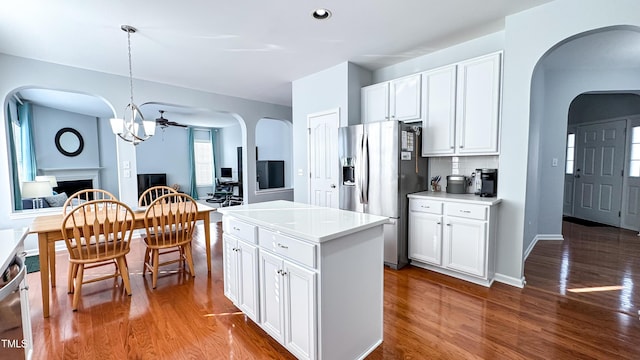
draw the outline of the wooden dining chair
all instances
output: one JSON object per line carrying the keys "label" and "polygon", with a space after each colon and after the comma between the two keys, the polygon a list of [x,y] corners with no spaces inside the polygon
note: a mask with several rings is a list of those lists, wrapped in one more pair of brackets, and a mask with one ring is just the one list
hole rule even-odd
{"label": "wooden dining chair", "polygon": [[[72,310],[77,311],[83,284],[94,282],[110,278],[121,277],[127,294],[131,296],[131,290],[126,255],[130,250],[130,243],[134,227],[134,213],[127,205],[116,200],[106,199],[87,201],[71,209],[64,217],[61,229],[69,255],[70,268],[69,275],[70,292],[73,292]],[[84,273],[86,269],[106,265],[110,265],[115,261],[118,266],[115,274],[103,276],[84,281]]]}
{"label": "wooden dining chair", "polygon": [[154,186],[149,188],[143,192],[140,196],[138,200],[138,207],[144,207],[150,205],[154,200],[162,196],[167,194],[178,193],[174,188],[167,186],[158,185],[160,186]]}
{"label": "wooden dining chair", "polygon": [[65,215],[72,209],[83,203],[93,200],[100,200],[104,199],[113,200],[118,200],[113,194],[108,191],[100,189],[84,189],[76,192],[68,197],[63,206],[63,215]]}
{"label": "wooden dining chair", "polygon": [[[146,235],[142,238],[147,248],[144,260],[143,277],[148,269],[152,274],[152,288],[156,288],[158,275],[160,266],[176,263],[181,263],[183,268],[188,265],[190,275],[195,277],[195,271],[193,263],[191,242],[196,228],[197,204],[193,198],[183,193],[172,193],[161,196],[153,201],[146,209],[144,219]],[[172,251],[165,250],[173,250],[178,252],[178,258],[160,263],[160,256]]]}

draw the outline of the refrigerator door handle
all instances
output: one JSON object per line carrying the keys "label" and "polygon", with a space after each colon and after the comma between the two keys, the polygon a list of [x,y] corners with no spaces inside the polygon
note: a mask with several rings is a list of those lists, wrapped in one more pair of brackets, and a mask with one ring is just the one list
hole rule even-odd
{"label": "refrigerator door handle", "polygon": [[369,175],[369,155],[368,136],[363,134],[362,151],[361,164],[362,168],[361,175],[361,195],[360,202],[363,204],[368,204],[368,197]]}

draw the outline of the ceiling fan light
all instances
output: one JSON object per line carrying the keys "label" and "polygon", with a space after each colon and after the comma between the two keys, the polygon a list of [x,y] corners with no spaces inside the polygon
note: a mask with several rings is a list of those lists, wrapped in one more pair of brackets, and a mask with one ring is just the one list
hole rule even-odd
{"label": "ceiling fan light", "polygon": [[155,135],[156,127],[156,122],[152,120],[144,120],[143,123],[145,133],[147,136],[151,136]]}

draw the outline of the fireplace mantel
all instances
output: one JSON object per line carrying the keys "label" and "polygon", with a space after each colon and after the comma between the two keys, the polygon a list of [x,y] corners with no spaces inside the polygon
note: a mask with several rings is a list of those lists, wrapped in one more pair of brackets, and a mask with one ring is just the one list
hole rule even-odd
{"label": "fireplace mantel", "polygon": [[39,169],[39,173],[43,175],[50,175],[55,176],[57,181],[64,181],[85,180],[89,179],[92,180],[94,188],[100,188],[99,171],[103,169],[102,167],[94,167],[92,168],[47,168]]}

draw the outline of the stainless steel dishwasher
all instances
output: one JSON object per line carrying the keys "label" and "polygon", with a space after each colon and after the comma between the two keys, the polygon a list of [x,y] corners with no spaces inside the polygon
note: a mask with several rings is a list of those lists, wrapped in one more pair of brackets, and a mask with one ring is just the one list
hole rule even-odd
{"label": "stainless steel dishwasher", "polygon": [[26,267],[23,260],[22,254],[25,231],[8,230],[0,230],[0,241],[4,245],[9,244],[0,251],[0,263],[2,267],[0,271],[0,314],[0,360],[9,359],[31,359],[32,353],[32,344],[31,325],[28,298],[28,288],[26,284]]}

